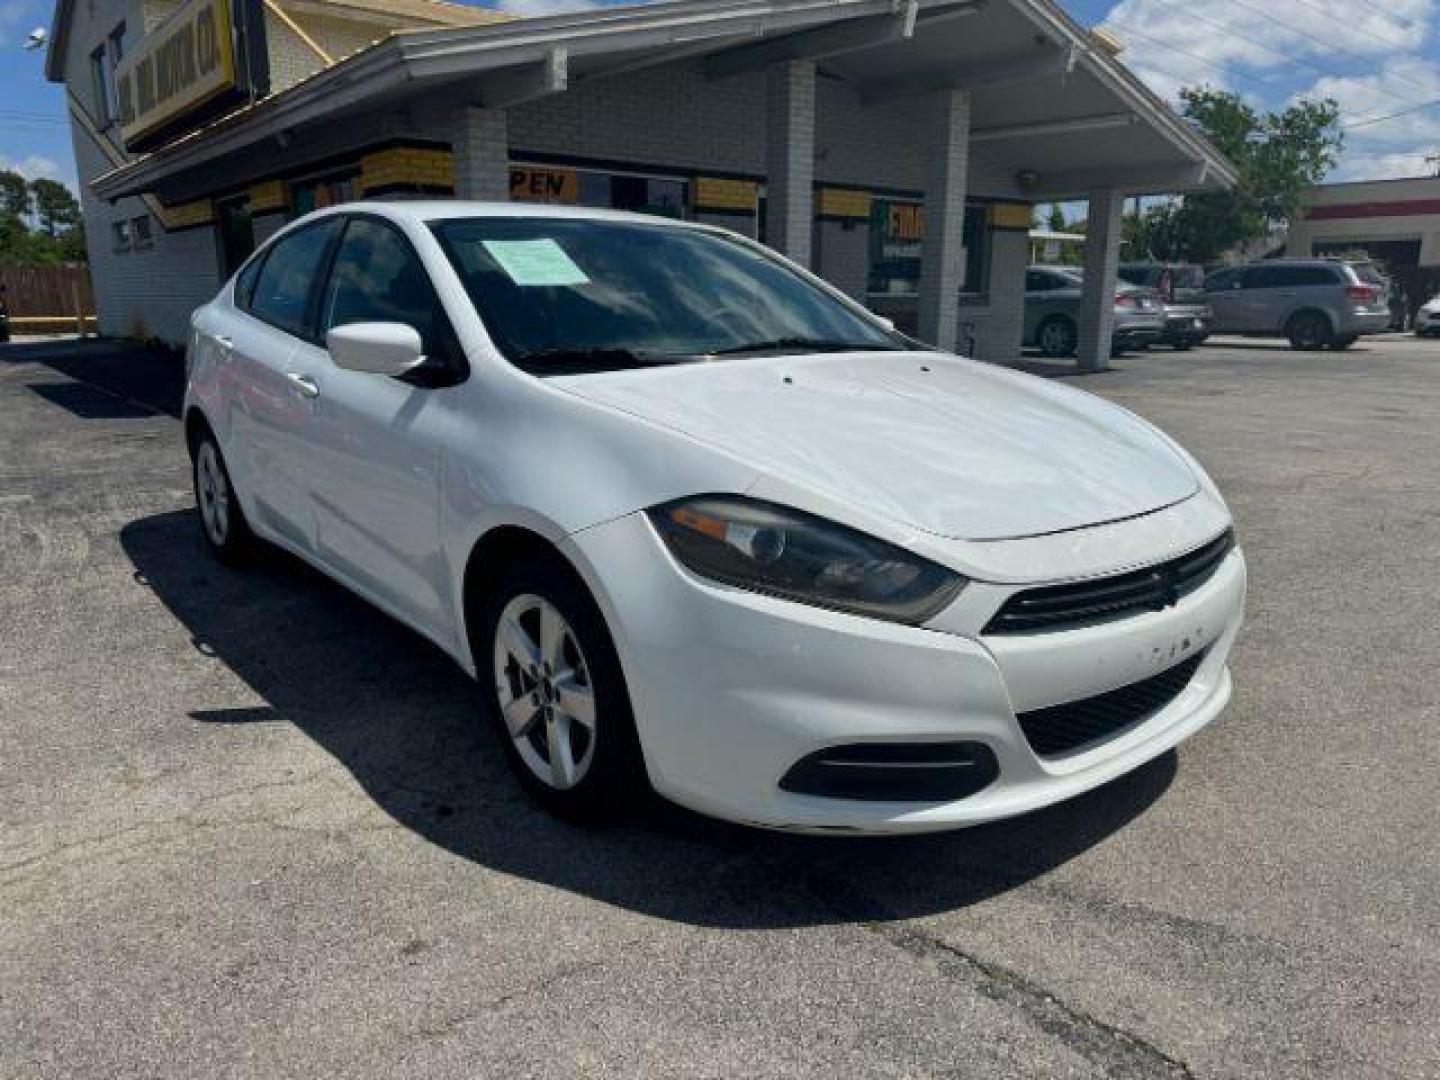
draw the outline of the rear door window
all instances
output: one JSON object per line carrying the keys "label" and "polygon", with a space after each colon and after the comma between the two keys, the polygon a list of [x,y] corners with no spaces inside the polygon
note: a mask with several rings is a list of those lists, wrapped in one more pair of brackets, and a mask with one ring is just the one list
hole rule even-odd
{"label": "rear door window", "polygon": [[1338,280],[1334,269],[1328,266],[1316,266],[1274,264],[1250,267],[1246,270],[1244,287],[1248,289],[1287,288],[1332,285]]}
{"label": "rear door window", "polygon": [[256,317],[298,337],[311,339],[311,304],[330,244],[338,232],[343,220],[334,216],[303,228],[278,241],[264,258],[250,300],[249,311]]}

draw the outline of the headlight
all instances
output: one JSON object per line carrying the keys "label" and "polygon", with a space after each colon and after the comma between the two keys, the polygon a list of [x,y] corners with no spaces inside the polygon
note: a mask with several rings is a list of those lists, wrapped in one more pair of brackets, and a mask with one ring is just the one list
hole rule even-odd
{"label": "headlight", "polygon": [[866,534],[793,509],[735,496],[702,496],[665,504],[649,511],[649,516],[674,557],[694,573],[725,584],[812,605],[914,625],[921,624],[945,607],[966,583],[964,578],[936,564]]}

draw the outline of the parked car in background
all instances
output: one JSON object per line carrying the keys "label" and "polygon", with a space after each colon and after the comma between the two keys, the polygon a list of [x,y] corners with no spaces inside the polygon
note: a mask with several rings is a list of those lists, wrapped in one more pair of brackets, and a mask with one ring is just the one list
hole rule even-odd
{"label": "parked car in background", "polygon": [[[1047,358],[1074,355],[1078,342],[1079,313],[1084,277],[1081,268],[1066,266],[1034,266],[1027,269],[1023,344],[1038,347]],[[1148,345],[1160,339],[1165,330],[1165,318],[1162,300],[1158,290],[1123,282],[1118,283],[1114,303],[1114,325],[1111,351],[1117,353]]]}
{"label": "parked car in background", "polygon": [[1324,258],[1299,258],[1272,260],[1217,271],[1205,279],[1204,287],[1213,313],[1212,332],[1287,338],[1293,348],[1303,350],[1346,349],[1362,335],[1387,331],[1391,317],[1387,300],[1388,284],[1370,262]]}
{"label": "parked car in background", "polygon": [[1415,315],[1413,328],[1416,336],[1421,337],[1427,337],[1440,336],[1440,296],[1435,296],[1420,306]]}
{"label": "parked car in background", "polygon": [[1209,334],[1213,315],[1204,290],[1204,272],[1201,267],[1189,264],[1153,262],[1131,262],[1120,265],[1119,277],[1129,284],[1158,290],[1164,308],[1165,326],[1158,343],[1168,345],[1180,351],[1187,350],[1203,342]]}
{"label": "parked car in background", "polygon": [[649,788],[695,809],[740,822],[831,833],[926,831],[999,819],[1071,798],[1151,761],[1216,718],[1232,693],[1227,660],[1241,623],[1246,573],[1227,507],[1205,471],[1174,441],[1131,412],[1070,386],[915,346],[846,296],[751,239],[708,226],[604,210],[448,201],[347,204],[306,216],[277,234],[193,317],[184,418],[204,539],[219,558],[235,561],[260,537],[305,559],[442,647],[479,681],[479,703],[521,781],[543,804],[574,818],[603,817]]}

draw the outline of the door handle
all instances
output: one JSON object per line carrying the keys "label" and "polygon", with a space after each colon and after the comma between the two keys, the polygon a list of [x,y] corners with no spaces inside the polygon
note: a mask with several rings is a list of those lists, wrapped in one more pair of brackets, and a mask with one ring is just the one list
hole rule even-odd
{"label": "door handle", "polygon": [[304,397],[312,399],[319,396],[320,392],[319,386],[312,377],[306,374],[290,372],[285,376],[295,390]]}

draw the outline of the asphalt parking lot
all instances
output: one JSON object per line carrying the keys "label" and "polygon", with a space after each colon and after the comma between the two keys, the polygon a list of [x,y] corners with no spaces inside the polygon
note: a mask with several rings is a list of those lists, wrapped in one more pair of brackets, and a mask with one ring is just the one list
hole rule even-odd
{"label": "asphalt parking lot", "polygon": [[0,1076],[562,1076],[1440,1076],[1440,343],[1385,338],[1340,354],[1297,354],[1266,342],[1122,357],[1113,372],[1074,380],[1155,420],[1198,454],[1229,497],[1252,569],[1248,625],[1235,655],[1236,701],[1218,724],[1149,767],[1082,798],[1011,823],[916,840],[820,840],[750,832],[671,811],[628,826],[588,832],[558,823],[527,804],[475,715],[469,683],[436,649],[287,558],[237,573],[206,557],[191,506],[170,368],[105,345],[0,345]]}

